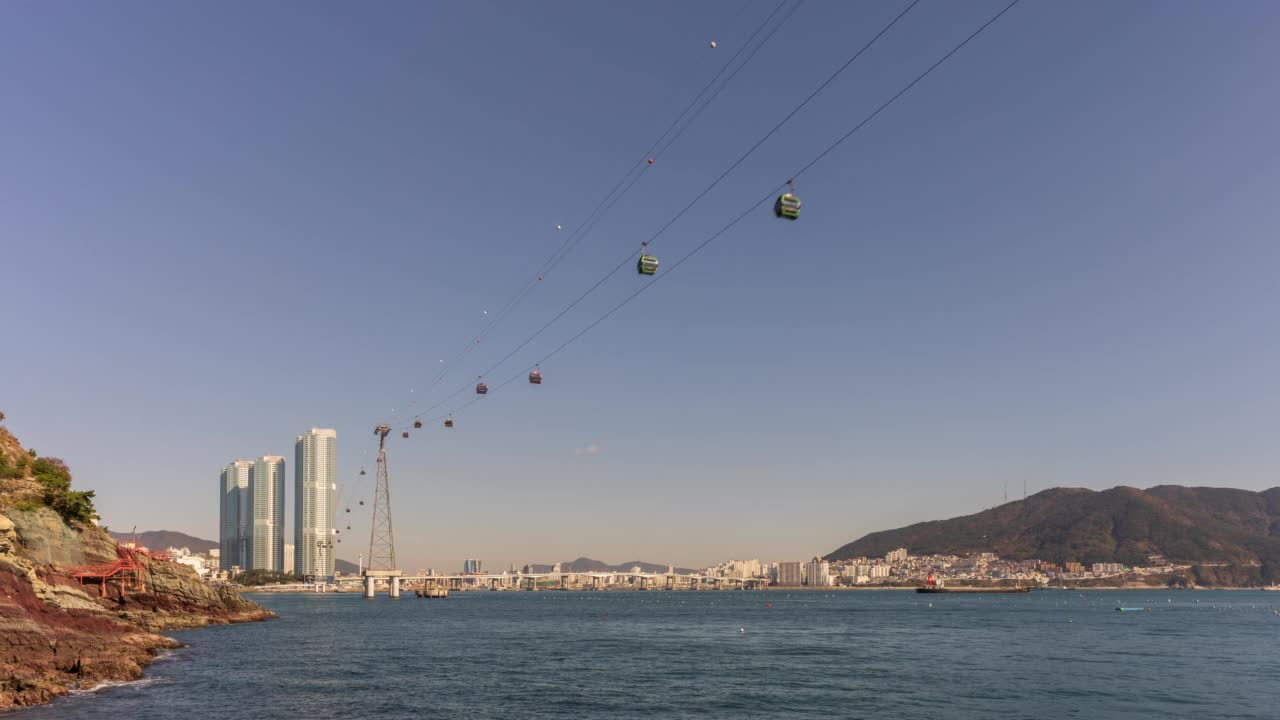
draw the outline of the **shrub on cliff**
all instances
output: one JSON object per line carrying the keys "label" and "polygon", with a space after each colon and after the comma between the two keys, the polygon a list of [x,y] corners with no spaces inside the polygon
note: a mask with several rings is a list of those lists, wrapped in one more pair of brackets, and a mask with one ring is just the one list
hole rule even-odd
{"label": "shrub on cliff", "polygon": [[90,523],[97,516],[93,503],[94,491],[71,491],[71,473],[65,463],[60,459],[52,457],[40,457],[31,462],[31,470],[34,477],[40,485],[43,502],[68,522]]}
{"label": "shrub on cliff", "polygon": [[4,453],[0,450],[0,479],[16,479],[24,477],[26,473],[26,469],[30,463],[29,457],[25,455],[19,455],[16,460],[12,460]]}

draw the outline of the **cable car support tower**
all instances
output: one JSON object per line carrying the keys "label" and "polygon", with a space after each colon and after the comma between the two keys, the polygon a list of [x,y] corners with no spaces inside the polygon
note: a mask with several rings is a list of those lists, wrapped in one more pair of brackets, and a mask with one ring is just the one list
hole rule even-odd
{"label": "cable car support tower", "polygon": [[374,598],[375,582],[379,579],[386,579],[389,589],[389,598],[399,598],[399,582],[402,572],[396,566],[389,486],[386,458],[385,441],[392,429],[385,423],[374,428],[374,433],[379,439],[379,449],[376,466],[376,487],[373,502],[373,517],[371,525],[371,534],[367,565],[363,572],[365,598]]}

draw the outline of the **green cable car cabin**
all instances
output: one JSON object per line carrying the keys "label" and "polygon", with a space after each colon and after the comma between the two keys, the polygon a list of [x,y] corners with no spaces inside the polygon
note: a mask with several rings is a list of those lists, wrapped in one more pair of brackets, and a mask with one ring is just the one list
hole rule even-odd
{"label": "green cable car cabin", "polygon": [[655,275],[659,266],[659,261],[655,256],[646,254],[640,257],[637,265],[638,273],[644,275]]}
{"label": "green cable car cabin", "polygon": [[774,212],[777,217],[792,220],[798,219],[800,211],[801,203],[800,199],[792,193],[788,192],[779,196],[775,203]]}

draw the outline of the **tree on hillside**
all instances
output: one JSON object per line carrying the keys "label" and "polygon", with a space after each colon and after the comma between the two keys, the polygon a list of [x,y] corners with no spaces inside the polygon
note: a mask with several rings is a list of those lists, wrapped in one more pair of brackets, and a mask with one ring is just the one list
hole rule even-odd
{"label": "tree on hillside", "polygon": [[98,516],[93,504],[94,491],[71,491],[71,472],[63,460],[53,457],[38,457],[30,465],[34,477],[41,486],[41,498],[45,505],[57,512],[67,522],[89,523]]}
{"label": "tree on hillside", "polygon": [[293,583],[298,581],[298,577],[293,574],[259,569],[245,570],[235,576],[233,582],[245,586],[258,586],[283,583]]}

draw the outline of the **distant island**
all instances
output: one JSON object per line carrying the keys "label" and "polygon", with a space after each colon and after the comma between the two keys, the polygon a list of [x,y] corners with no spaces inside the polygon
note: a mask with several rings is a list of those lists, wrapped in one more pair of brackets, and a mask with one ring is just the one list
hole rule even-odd
{"label": "distant island", "polygon": [[871,533],[833,551],[824,558],[832,562],[881,556],[897,548],[909,548],[913,555],[963,556],[990,553],[1015,561],[1038,560],[1058,565],[1112,563],[1128,566],[1171,565],[1187,566],[1188,580],[1201,585],[1253,587],[1280,583],[1280,487],[1258,492],[1235,489],[1165,485],[1143,490],[1124,486],[1102,491],[1074,488],[1055,488],[978,513],[946,520],[917,523],[898,529]]}

